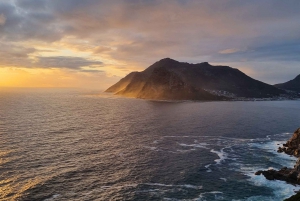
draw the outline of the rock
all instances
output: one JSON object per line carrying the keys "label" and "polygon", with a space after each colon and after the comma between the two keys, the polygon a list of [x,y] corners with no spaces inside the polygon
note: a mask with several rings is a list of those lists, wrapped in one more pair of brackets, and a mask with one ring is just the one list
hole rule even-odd
{"label": "rock", "polygon": [[[261,170],[256,172],[255,175],[264,175],[265,178],[269,180],[280,180],[285,181],[292,184],[300,184],[300,128],[298,128],[294,133],[292,137],[286,142],[288,143],[283,144],[283,147],[279,147],[277,151],[278,153],[282,153],[283,152],[291,156],[299,157],[295,165],[294,164],[294,168],[290,168],[284,167],[278,171],[276,170],[270,169],[272,170],[263,171]],[[297,194],[288,199],[284,200],[287,201],[300,201],[300,193],[297,193]]]}
{"label": "rock", "polygon": [[271,169],[272,170],[262,171],[258,171],[254,174],[256,175],[260,175],[262,174],[266,179],[271,180],[279,180],[288,182],[294,184],[300,184],[300,172],[294,169],[290,169],[290,168],[285,167],[280,170],[279,171]]}
{"label": "rock", "polygon": [[276,171],[274,170],[269,170],[267,171],[263,171],[262,173],[265,177],[266,179],[270,180],[274,180],[274,175],[276,179]]}
{"label": "rock", "polygon": [[299,172],[295,170],[292,170],[288,175],[288,177],[289,179],[297,181],[298,176]]}
{"label": "rock", "polygon": [[284,200],[285,201],[299,201],[300,199],[300,193],[295,194],[297,195],[293,195],[293,196],[289,198]]}
{"label": "rock", "polygon": [[286,142],[288,143],[283,144],[283,147],[279,147],[277,152],[282,153],[280,152],[284,152],[289,155],[293,155],[297,157],[299,157],[300,155],[300,128],[298,128],[294,133],[292,137]]}
{"label": "rock", "polygon": [[256,175],[260,175],[264,172],[262,171],[258,171],[254,174]]}
{"label": "rock", "polygon": [[300,172],[300,158],[299,158],[296,163],[294,167],[294,169],[295,169]]}
{"label": "rock", "polygon": [[[298,128],[294,133],[292,137],[286,142],[288,143],[283,144],[283,147],[279,147],[277,151],[277,152],[281,153],[283,152],[291,156],[299,157],[295,165],[294,164],[294,168],[290,168],[284,167],[278,171],[271,169],[273,170],[261,171],[261,170],[256,172],[255,175],[264,175],[266,179],[271,180],[280,180],[285,181],[292,184],[300,184],[300,128]],[[297,194],[285,200],[286,201],[300,201],[300,193],[298,192]]]}

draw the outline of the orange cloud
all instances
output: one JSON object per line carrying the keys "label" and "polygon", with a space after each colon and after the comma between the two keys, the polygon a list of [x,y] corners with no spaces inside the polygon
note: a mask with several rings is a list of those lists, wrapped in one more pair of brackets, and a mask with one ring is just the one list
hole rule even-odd
{"label": "orange cloud", "polygon": [[[78,82],[84,86],[88,84],[97,85],[91,80],[98,80],[100,85],[105,82],[112,83],[115,76],[123,76],[133,70],[142,70],[161,58],[168,57],[187,62],[239,62],[240,65],[260,56],[267,59],[280,58],[290,61],[286,57],[294,52],[293,60],[297,60],[299,28],[299,9],[295,6],[280,1],[272,2],[272,8],[269,7],[271,0],[262,1],[256,0],[252,4],[245,1],[238,2],[225,0],[217,3],[210,1],[179,0],[169,1],[160,0],[152,1],[132,1],[112,0],[90,1],[71,0],[57,1],[50,0],[36,1],[14,0],[16,1],[4,1],[0,6],[0,68],[14,67],[14,71],[1,70],[3,74],[1,85],[26,86],[78,86]],[[284,46],[280,44],[275,49],[271,44],[278,41],[288,41],[296,47]],[[252,59],[246,49],[257,50],[261,46],[261,51],[254,51]],[[255,66],[249,66],[252,71],[259,72]],[[34,75],[32,68],[41,77]],[[19,68],[23,72],[18,72],[15,68]],[[288,53],[277,52],[281,50]],[[270,58],[266,58],[269,54]]]}

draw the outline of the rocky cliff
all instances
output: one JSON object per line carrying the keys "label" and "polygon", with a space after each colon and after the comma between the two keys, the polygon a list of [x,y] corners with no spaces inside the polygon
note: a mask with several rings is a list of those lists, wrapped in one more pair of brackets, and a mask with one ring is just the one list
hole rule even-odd
{"label": "rocky cliff", "polygon": [[[264,175],[266,179],[271,180],[280,180],[285,181],[292,184],[300,184],[300,132],[300,128],[298,128],[294,133],[292,137],[281,147],[278,148],[278,152],[282,153],[283,152],[289,155],[292,155],[298,158],[297,162],[293,168],[284,167],[278,171],[273,169],[268,170],[264,171],[259,171],[254,174],[259,175]],[[298,194],[286,200],[291,201],[299,201],[300,196],[300,192]]]}

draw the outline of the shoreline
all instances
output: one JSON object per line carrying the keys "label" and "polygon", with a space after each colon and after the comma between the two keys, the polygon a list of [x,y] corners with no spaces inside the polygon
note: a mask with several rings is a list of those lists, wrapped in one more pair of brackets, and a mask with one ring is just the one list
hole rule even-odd
{"label": "shoreline", "polygon": [[[288,155],[296,157],[297,159],[296,163],[293,168],[284,167],[279,170],[270,169],[268,170],[260,170],[255,173],[255,175],[262,175],[268,180],[277,180],[284,181],[292,185],[300,185],[300,128],[298,128],[294,133],[292,137],[285,143],[284,143],[282,147],[278,147],[277,153],[284,153]],[[300,193],[299,191],[294,193],[296,193],[296,194],[284,200],[285,201],[299,201],[300,199]]]}

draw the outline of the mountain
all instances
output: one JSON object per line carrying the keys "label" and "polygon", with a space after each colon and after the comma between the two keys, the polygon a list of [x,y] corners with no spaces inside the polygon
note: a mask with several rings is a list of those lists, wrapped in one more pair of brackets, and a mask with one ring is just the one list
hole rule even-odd
{"label": "mountain", "polygon": [[291,91],[296,91],[294,92],[300,93],[300,76],[299,74],[296,78],[287,82],[279,84],[275,84],[274,86],[276,86],[278,88]]}
{"label": "mountain", "polygon": [[213,66],[206,62],[195,64],[191,64],[177,61],[169,58],[165,58],[155,63],[143,71],[141,72],[133,72],[128,75],[106,90],[106,92],[111,92],[123,96],[147,99],[174,100],[221,100],[241,97],[248,98],[268,98],[280,96],[281,94],[285,94],[285,91],[256,80],[248,76],[237,69],[226,66]]}

